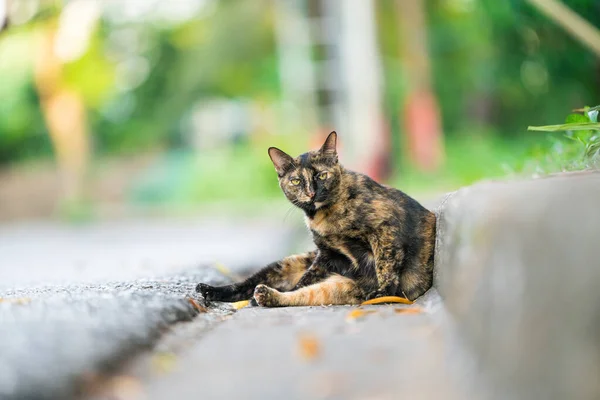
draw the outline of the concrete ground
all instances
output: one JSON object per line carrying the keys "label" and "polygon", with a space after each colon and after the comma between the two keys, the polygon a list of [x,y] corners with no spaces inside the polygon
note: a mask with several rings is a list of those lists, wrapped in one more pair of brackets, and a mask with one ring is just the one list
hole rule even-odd
{"label": "concrete ground", "polygon": [[[276,309],[244,308],[215,327],[200,340],[188,341],[185,346],[177,346],[179,333],[175,331],[152,352],[134,362],[120,374],[133,378],[139,383],[133,393],[117,381],[102,398],[166,399],[170,398],[245,399],[397,399],[405,396],[414,399],[457,399],[478,398],[475,381],[462,379],[475,376],[467,373],[469,362],[454,339],[438,294],[434,289],[412,305],[399,305],[283,308]],[[166,353],[170,358],[166,368],[157,367]]]}
{"label": "concrete ground", "polygon": [[[185,221],[125,221],[76,226],[44,222],[5,225],[0,228],[0,399],[65,399],[80,394],[101,377],[137,352],[150,346],[170,327],[179,322],[191,320],[201,309],[188,301],[199,281],[220,284],[231,281],[236,269],[263,264],[284,255],[292,234],[281,222],[256,220],[233,221],[212,219]],[[205,329],[231,311],[230,306],[211,306],[211,312],[202,316]],[[232,268],[232,274],[215,267],[215,260]]]}
{"label": "concrete ground", "polygon": [[[187,398],[224,399],[398,399],[451,399],[512,400],[573,398],[591,400],[600,398],[600,318],[599,266],[600,174],[589,172],[521,182],[482,183],[445,196],[438,208],[435,288],[411,306],[390,305],[366,307],[244,308],[234,313],[230,306],[188,301],[197,280],[217,284],[233,279],[245,266],[262,264],[307,246],[307,233],[295,234],[296,222],[239,221],[127,222],[75,228],[50,225],[11,226],[0,230],[0,399],[72,398],[129,400]],[[233,274],[208,265],[215,260],[231,266]]]}
{"label": "concrete ground", "polygon": [[[235,313],[229,305],[214,303],[207,306],[193,291],[198,281],[220,284],[230,281],[244,267],[261,265],[309,244],[307,233],[296,237],[295,222],[202,220],[190,221],[127,221],[78,226],[32,223],[0,227],[0,321],[0,399],[57,399],[76,398],[99,399],[162,399],[192,397],[215,398],[327,398],[392,399],[403,393],[415,398],[463,398],[465,387],[447,367],[450,347],[445,312],[435,290],[412,306],[399,305],[360,307],[327,307],[287,308],[278,309],[244,308]],[[231,268],[231,274],[214,267],[215,260]],[[201,313],[187,298],[196,297]]]}

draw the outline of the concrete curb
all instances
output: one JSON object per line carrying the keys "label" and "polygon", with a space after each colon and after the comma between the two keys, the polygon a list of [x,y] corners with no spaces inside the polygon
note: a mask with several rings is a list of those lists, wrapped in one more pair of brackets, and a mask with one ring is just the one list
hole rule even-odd
{"label": "concrete curb", "polygon": [[473,355],[488,386],[491,399],[600,399],[600,278],[600,173],[579,173],[526,181],[481,183],[446,195],[436,210],[438,219],[434,284],[442,296],[468,351]]}

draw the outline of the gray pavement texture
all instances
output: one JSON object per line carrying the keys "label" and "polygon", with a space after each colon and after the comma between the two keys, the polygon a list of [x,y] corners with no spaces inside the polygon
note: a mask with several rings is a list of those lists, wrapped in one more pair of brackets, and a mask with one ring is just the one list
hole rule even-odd
{"label": "gray pavement texture", "polygon": [[[213,269],[206,268],[160,279],[140,279],[124,283],[84,284],[24,289],[0,292],[3,301],[0,306],[0,399],[50,399],[69,398],[77,394],[85,378],[113,367],[136,352],[153,344],[168,327],[177,322],[188,321],[198,314],[197,310],[185,297],[192,292],[198,280],[220,283],[229,281]],[[206,319],[231,312],[227,307],[213,307]]]}
{"label": "gray pavement texture", "polygon": [[[199,312],[187,299],[195,296],[194,289],[199,281],[222,285],[232,279],[210,265],[216,260],[232,269],[261,265],[280,256],[290,239],[290,232],[283,229],[280,222],[213,220],[126,221],[77,226],[48,223],[28,223],[0,227],[0,399],[66,399],[78,395],[94,377],[114,368],[134,353],[150,346],[175,323],[190,320]],[[210,312],[202,316],[205,327],[232,312],[228,305],[213,305]]]}
{"label": "gray pavement texture", "polygon": [[[167,373],[147,367],[153,364],[144,359],[123,372],[143,382],[132,398],[143,399],[196,398],[213,399],[397,399],[405,396],[414,399],[460,399],[477,398],[475,383],[461,380],[470,363],[454,343],[443,306],[434,288],[412,306],[404,305],[305,307],[270,309],[260,308],[244,308],[206,334],[202,340],[189,343],[186,347],[175,349],[176,360]],[[125,398],[122,386],[116,385],[106,398]],[[352,313],[359,309],[367,313],[357,318],[351,318]],[[161,346],[161,352],[174,351],[167,346]]]}

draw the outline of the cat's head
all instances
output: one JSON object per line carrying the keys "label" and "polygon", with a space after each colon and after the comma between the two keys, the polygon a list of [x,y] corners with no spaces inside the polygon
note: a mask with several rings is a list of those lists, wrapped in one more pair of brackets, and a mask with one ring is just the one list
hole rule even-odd
{"label": "cat's head", "polygon": [[339,163],[336,148],[337,136],[336,132],[331,132],[320,149],[315,151],[310,151],[294,158],[277,148],[270,146],[268,152],[277,172],[281,189],[290,202],[310,214],[320,208],[331,204],[335,201],[343,169]]}

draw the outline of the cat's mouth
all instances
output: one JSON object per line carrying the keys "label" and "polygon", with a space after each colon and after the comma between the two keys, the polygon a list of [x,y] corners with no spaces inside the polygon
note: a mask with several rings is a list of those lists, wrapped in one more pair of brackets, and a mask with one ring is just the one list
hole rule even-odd
{"label": "cat's mouth", "polygon": [[321,199],[313,198],[312,199],[307,197],[306,199],[303,199],[296,202],[296,205],[303,210],[310,213],[313,213],[320,208],[326,205],[326,202]]}

